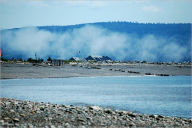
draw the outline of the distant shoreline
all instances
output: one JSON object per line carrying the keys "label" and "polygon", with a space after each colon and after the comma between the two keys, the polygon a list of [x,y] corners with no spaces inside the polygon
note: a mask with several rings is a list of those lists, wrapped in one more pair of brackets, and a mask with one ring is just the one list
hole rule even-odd
{"label": "distant shoreline", "polygon": [[[120,76],[76,76],[62,77],[49,77],[35,78],[1,78],[0,80],[15,80],[30,79],[55,79],[70,78],[85,78],[83,77],[89,78],[104,77],[160,77],[162,76],[152,75],[140,75],[136,76],[132,75],[134,76],[128,76],[122,75]],[[187,76],[185,75],[178,75],[176,76],[175,77],[183,76]],[[171,76],[165,76],[168,77],[173,77]],[[192,77],[191,75],[188,77]]]}
{"label": "distant shoreline", "polygon": [[14,64],[6,63],[2,63],[1,66],[1,75],[0,79],[20,79],[41,78],[60,78],[81,77],[86,77],[107,76],[192,76],[192,65],[186,64],[158,64],[136,63],[117,63],[113,64],[103,63],[80,63],[66,64],[62,66],[49,66],[45,64],[38,65],[34,65],[30,63],[25,64],[23,63],[12,63]]}

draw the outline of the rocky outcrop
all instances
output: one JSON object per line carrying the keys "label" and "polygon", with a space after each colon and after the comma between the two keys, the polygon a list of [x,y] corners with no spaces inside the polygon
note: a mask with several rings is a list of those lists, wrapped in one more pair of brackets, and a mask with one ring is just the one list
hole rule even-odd
{"label": "rocky outcrop", "polygon": [[1,112],[0,117],[0,127],[16,127],[21,128],[19,127],[27,128],[40,127],[53,128],[57,127],[62,128],[64,127],[69,128],[79,127],[83,128],[88,127],[92,128],[93,127],[110,127],[114,128],[119,127],[179,127],[188,128],[192,127],[192,119],[187,119],[176,117],[169,117],[158,115],[147,115],[124,111],[114,110],[106,108],[102,108],[97,106],[81,107],[61,105],[56,104],[32,102],[30,101],[23,101],[11,99],[1,98],[0,99]]}

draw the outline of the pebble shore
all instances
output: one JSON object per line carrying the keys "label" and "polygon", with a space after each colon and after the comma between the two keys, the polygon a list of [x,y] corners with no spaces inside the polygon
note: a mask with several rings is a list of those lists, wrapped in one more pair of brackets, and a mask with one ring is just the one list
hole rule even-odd
{"label": "pebble shore", "polygon": [[182,128],[192,128],[192,119],[188,119],[177,117],[170,117],[159,115],[149,115],[117,110],[113,110],[108,108],[103,108],[96,106],[91,106],[81,107],[61,105],[48,103],[38,102],[24,101],[4,98],[0,98],[0,127],[6,128],[10,128],[14,127],[19,128],[37,128],[41,127],[50,128],[76,128],[76,127],[80,128],[107,127],[114,128],[121,127],[119,128],[139,127],[144,128],[142,127],[159,128],[164,127],[169,128],[175,127]]}

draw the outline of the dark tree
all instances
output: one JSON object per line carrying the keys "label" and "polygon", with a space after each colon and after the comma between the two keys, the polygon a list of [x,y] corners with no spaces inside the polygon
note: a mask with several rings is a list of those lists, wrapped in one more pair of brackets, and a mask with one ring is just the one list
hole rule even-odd
{"label": "dark tree", "polygon": [[47,61],[52,61],[51,57],[48,57]]}

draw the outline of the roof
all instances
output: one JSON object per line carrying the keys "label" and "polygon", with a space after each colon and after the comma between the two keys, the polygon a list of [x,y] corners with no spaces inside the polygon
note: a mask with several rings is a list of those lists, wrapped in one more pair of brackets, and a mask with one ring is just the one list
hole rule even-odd
{"label": "roof", "polygon": [[78,57],[73,57],[68,60],[78,61],[82,61],[82,59]]}
{"label": "roof", "polygon": [[85,58],[87,61],[90,60],[100,61],[104,61],[113,60],[107,56],[87,56],[89,57]]}

